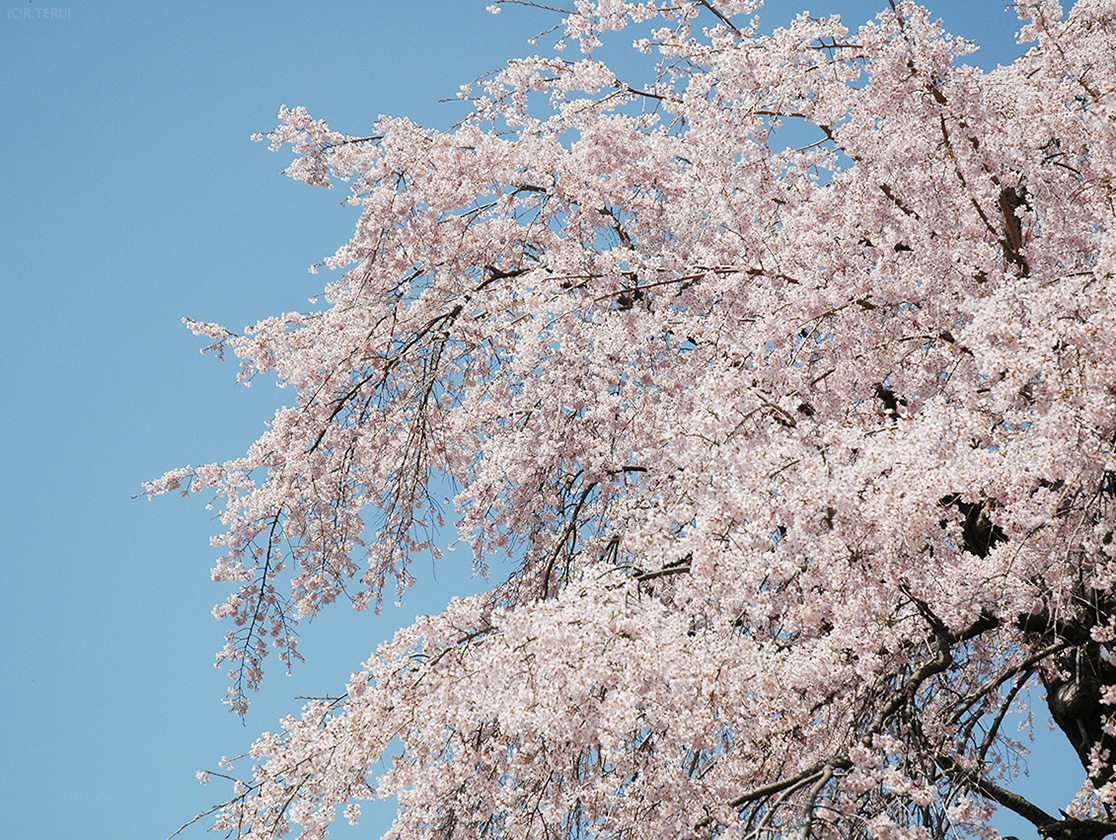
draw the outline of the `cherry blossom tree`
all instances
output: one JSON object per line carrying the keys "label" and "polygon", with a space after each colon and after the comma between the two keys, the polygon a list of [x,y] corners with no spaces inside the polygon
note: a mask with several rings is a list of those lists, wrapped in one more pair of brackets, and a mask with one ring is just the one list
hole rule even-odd
{"label": "cherry blossom tree", "polygon": [[[224,551],[213,574],[233,590],[217,613],[231,622],[225,649],[232,709],[243,713],[270,651],[287,667],[299,656],[292,627],[336,600],[373,608],[410,585],[409,562],[433,552],[449,526],[471,547],[479,571],[498,555],[515,559],[511,578],[404,629],[370,656],[339,697],[314,701],[254,745],[249,769],[216,813],[216,828],[236,836],[321,838],[339,813],[357,822],[362,801],[398,796],[393,838],[995,838],[990,815],[1006,807],[1052,838],[1094,840],[1116,830],[1116,549],[1116,8],[1110,0],[1083,0],[1067,13],[1052,0],[1021,1],[1023,57],[989,73],[964,63],[972,46],[945,33],[925,9],[898,0],[860,28],[804,15],[770,35],[760,34],[752,0],[579,0],[556,17],[556,51],[518,60],[461,92],[472,114],[447,133],[384,117],[366,136],[343,135],[300,109],[283,109],[269,143],[297,155],[287,174],[316,186],[346,185],[361,214],[353,239],[325,263],[341,271],[315,310],[266,319],[240,335],[208,323],[188,326],[240,360],[242,379],[272,373],[292,396],[243,458],[167,473],[148,492],[207,493],[221,501]],[[1057,817],[1012,791],[1025,750],[1012,713],[1032,688],[1078,754],[1090,780]],[[597,58],[606,38],[635,45],[623,78]]]}

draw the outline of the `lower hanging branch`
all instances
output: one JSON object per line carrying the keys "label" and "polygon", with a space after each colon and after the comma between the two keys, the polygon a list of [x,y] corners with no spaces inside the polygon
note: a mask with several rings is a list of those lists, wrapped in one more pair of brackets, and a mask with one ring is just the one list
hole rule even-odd
{"label": "lower hanging branch", "polygon": [[[852,761],[845,755],[839,755],[792,776],[750,790],[732,799],[729,803],[732,808],[741,809],[750,804],[777,794],[786,794],[810,785],[814,785],[813,797],[816,798],[817,794],[830,779],[835,771],[852,768]],[[713,821],[713,817],[707,816],[695,824],[694,829],[698,830],[709,827]]]}
{"label": "lower hanging branch", "polygon": [[938,756],[935,761],[945,774],[953,781],[979,795],[1002,805],[1032,823],[1040,834],[1052,840],[1099,840],[1116,832],[1116,822],[1068,817],[1063,811],[1063,819],[1056,819],[1025,798],[994,783],[963,767],[951,756]]}

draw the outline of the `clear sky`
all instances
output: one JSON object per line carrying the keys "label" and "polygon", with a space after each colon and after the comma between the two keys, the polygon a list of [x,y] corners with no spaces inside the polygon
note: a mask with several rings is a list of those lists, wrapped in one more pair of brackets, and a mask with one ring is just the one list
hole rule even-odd
{"label": "clear sky", "polygon": [[[201,344],[179,324],[183,315],[236,329],[280,311],[305,308],[324,280],[305,271],[349,238],[356,212],[339,206],[344,192],[311,189],[279,174],[290,160],[248,140],[251,134],[273,128],[279,105],[304,106],[342,132],[365,133],[379,114],[406,115],[431,128],[448,128],[462,113],[460,103],[438,104],[464,83],[530,49],[525,40],[552,22],[540,11],[511,7],[495,18],[484,12],[485,0],[365,0],[361,2],[145,2],[8,0],[0,9],[0,151],[0,275],[4,304],[0,410],[0,828],[1,838],[162,838],[227,792],[218,781],[202,789],[193,773],[246,750],[256,735],[302,705],[297,696],[335,693],[375,646],[418,612],[438,612],[452,594],[480,589],[465,560],[452,558],[434,570],[426,563],[405,607],[379,616],[336,608],[302,630],[302,650],[309,660],[290,677],[271,672],[244,725],[221,706],[225,677],[211,665],[225,630],[208,613],[226,591],[208,580],[215,526],[201,499],[133,499],[144,481],[174,467],[239,456],[285,395],[264,383],[248,391],[234,383],[235,367],[198,354]],[[987,68],[1014,58],[1016,22],[998,0],[929,3],[952,31],[985,45],[973,59]],[[1068,747],[1057,744],[1032,759],[1034,798],[1051,813],[1080,785],[1080,770]],[[840,11],[860,23],[886,2],[812,2],[814,14]],[[388,821],[368,807],[360,832],[339,823],[337,837],[378,836]],[[808,0],[780,0],[765,11],[767,25],[782,24]],[[205,837],[203,821],[183,836]]]}

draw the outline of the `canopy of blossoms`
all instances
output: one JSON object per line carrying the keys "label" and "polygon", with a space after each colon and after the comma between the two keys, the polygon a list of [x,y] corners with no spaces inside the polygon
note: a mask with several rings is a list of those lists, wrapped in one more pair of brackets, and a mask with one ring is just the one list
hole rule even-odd
{"label": "canopy of blossoms", "polygon": [[[217,496],[224,528],[215,579],[228,582],[230,704],[243,712],[270,650],[286,665],[299,656],[291,628],[335,600],[369,607],[409,584],[408,564],[454,526],[480,566],[502,554],[518,564],[509,580],[404,629],[369,658],[338,699],[312,702],[260,741],[215,826],[236,836],[321,838],[340,811],[355,822],[362,801],[398,796],[393,838],[937,838],[992,835],[990,813],[1006,806],[1050,836],[1093,840],[1113,829],[1116,687],[1113,522],[1116,491],[1116,6],[1109,0],[1021,3],[1023,57],[989,73],[965,64],[970,45],[947,36],[922,7],[899,1],[859,28],[806,16],[763,36],[747,0],[577,0],[557,30],[570,49],[522,59],[463,91],[473,115],[445,134],[386,117],[366,136],[342,135],[300,109],[282,109],[271,148],[293,148],[290,176],[319,186],[346,185],[362,213],[353,237],[327,264],[342,271],[316,311],[271,317],[240,334],[193,321],[190,328],[241,359],[243,378],[273,373],[291,399],[242,459],[172,471],[147,488]],[[1051,714],[1093,775],[1067,817],[1051,816],[1010,790],[1022,748],[1004,721],[1027,687],[1045,691]],[[642,66],[624,79],[595,57],[602,40],[631,37]]]}

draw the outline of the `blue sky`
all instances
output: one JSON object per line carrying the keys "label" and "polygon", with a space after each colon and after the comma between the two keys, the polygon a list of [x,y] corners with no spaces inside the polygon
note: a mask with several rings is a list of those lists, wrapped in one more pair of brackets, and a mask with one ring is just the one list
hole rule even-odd
{"label": "blue sky", "polygon": [[[309,660],[290,677],[271,672],[244,725],[221,706],[225,677],[211,665],[225,629],[208,614],[225,590],[209,581],[215,525],[200,499],[133,500],[143,481],[175,466],[236,457],[253,441],[284,394],[262,383],[249,391],[234,384],[235,367],[198,354],[201,343],[180,326],[183,315],[236,328],[281,311],[304,308],[324,280],[305,271],[348,239],[356,216],[339,191],[314,190],[279,174],[290,159],[248,139],[273,127],[279,105],[303,105],[342,132],[365,132],[379,114],[405,115],[433,128],[448,128],[462,114],[459,103],[438,104],[475,77],[530,49],[525,40],[550,23],[540,12],[511,7],[497,18],[484,13],[485,0],[372,0],[315,4],[272,2],[176,3],[10,0],[0,10],[0,97],[6,129],[0,134],[2,284],[6,309],[0,364],[5,396],[0,401],[0,589],[4,602],[0,615],[0,836],[7,838],[163,838],[225,792],[218,783],[202,789],[192,775],[246,749],[256,735],[301,705],[296,696],[334,693],[375,646],[417,613],[439,611],[451,594],[481,589],[464,560],[423,568],[405,607],[376,616],[337,609],[302,629],[302,650]],[[930,4],[952,30],[986,46],[974,59],[987,66],[1012,60],[1016,22],[994,0]],[[1053,812],[1080,783],[1074,756],[1057,744],[1031,761],[1037,802]],[[840,11],[857,23],[877,12],[882,2],[812,3],[813,13]],[[378,836],[388,819],[367,809],[361,832],[340,825],[335,837]],[[770,4],[765,17],[772,24],[784,22],[807,1]],[[204,837],[204,822],[184,834]]]}

